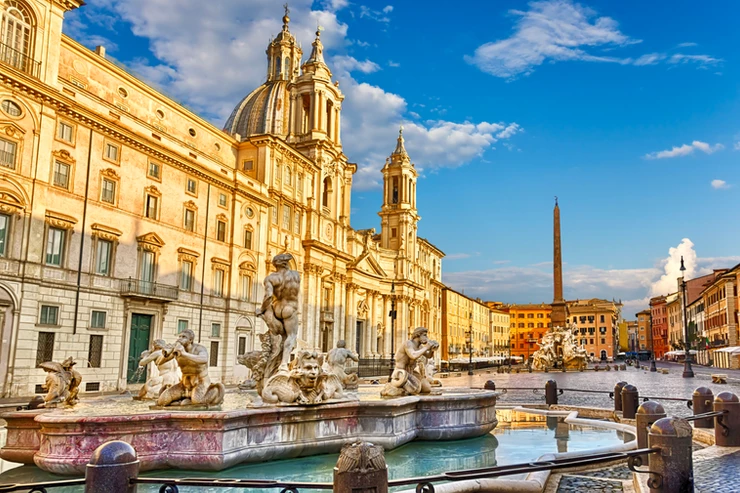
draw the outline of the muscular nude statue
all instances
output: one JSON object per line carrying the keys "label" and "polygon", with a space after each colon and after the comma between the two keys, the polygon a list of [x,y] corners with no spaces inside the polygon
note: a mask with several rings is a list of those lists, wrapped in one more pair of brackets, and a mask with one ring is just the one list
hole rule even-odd
{"label": "muscular nude statue", "polygon": [[422,356],[431,359],[434,352],[440,345],[435,341],[430,341],[427,336],[428,328],[418,327],[413,332],[411,338],[400,346],[395,355],[395,367],[390,381],[381,392],[381,396],[390,397],[404,395],[411,395],[431,392],[431,382],[421,374],[418,368],[418,361]]}
{"label": "muscular nude statue", "polygon": [[348,359],[357,362],[359,361],[357,354],[346,348],[346,342],[343,340],[339,340],[336,347],[329,351],[326,359],[324,371],[331,373],[337,376],[343,384],[344,388],[349,390],[356,389],[358,384],[358,376],[354,373],[346,374],[345,367]]}
{"label": "muscular nude statue", "polygon": [[142,353],[138,366],[145,367],[152,362],[157,366],[158,372],[158,376],[151,377],[142,387],[139,392],[138,399],[155,399],[159,396],[161,392],[175,385],[180,379],[177,361],[174,359],[164,360],[163,351],[168,348],[166,342],[160,339],[153,341],[152,349]]}
{"label": "muscular nude statue", "polygon": [[[257,315],[263,319],[268,327],[269,332],[273,335],[282,337],[282,353],[279,357],[279,366],[278,371],[289,371],[290,356],[296,343],[298,324],[298,299],[300,288],[300,274],[296,271],[289,269],[289,262],[294,258],[288,253],[283,253],[275,256],[271,261],[277,270],[266,277],[264,281],[265,293],[262,304],[257,310]],[[266,371],[265,378],[269,377],[272,372]]]}
{"label": "muscular nude statue", "polygon": [[172,348],[163,349],[162,363],[175,359],[182,372],[182,378],[180,382],[165,390],[160,394],[157,400],[157,406],[182,405],[217,405],[223,403],[224,387],[221,383],[211,384],[208,369],[208,355],[205,347],[194,342],[194,331],[187,329],[179,334],[177,341]]}

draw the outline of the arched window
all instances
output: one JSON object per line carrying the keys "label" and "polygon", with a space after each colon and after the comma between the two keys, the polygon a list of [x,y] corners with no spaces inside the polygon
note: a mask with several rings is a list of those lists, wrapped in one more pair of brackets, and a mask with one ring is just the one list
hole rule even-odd
{"label": "arched window", "polygon": [[292,171],[290,167],[286,167],[285,174],[285,184],[289,186],[292,186]]}
{"label": "arched window", "polygon": [[276,66],[276,74],[279,76],[282,72],[282,62],[281,57],[277,57]]}
{"label": "arched window", "polygon": [[286,58],[285,61],[285,73],[288,78],[292,77],[291,76],[291,60],[290,58]]}
{"label": "arched window", "polygon": [[7,63],[19,69],[30,73],[32,68],[31,52],[32,44],[32,19],[28,7],[24,4],[16,0],[7,0],[5,9],[2,13],[2,25],[0,31],[1,41],[3,45],[1,54],[3,62]]}
{"label": "arched window", "polygon": [[326,177],[323,183],[324,187],[323,188],[322,205],[325,207],[329,207],[330,198],[332,191],[332,181],[330,177]]}

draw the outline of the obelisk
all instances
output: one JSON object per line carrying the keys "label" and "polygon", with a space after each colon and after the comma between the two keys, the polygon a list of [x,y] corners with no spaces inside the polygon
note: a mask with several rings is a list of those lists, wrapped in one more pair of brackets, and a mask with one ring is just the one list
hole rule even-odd
{"label": "obelisk", "polygon": [[557,199],[555,196],[554,219],[554,249],[553,268],[554,290],[554,298],[552,304],[552,310],[551,319],[552,327],[566,327],[566,304],[563,295],[562,266],[561,238],[560,225],[560,211]]}

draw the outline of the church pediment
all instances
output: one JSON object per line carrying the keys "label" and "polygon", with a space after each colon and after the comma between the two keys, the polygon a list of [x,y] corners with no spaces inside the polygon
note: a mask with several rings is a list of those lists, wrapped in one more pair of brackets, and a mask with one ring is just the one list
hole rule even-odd
{"label": "church pediment", "polygon": [[386,273],[375,258],[368,252],[363,252],[350,266],[350,267],[377,277],[387,277]]}

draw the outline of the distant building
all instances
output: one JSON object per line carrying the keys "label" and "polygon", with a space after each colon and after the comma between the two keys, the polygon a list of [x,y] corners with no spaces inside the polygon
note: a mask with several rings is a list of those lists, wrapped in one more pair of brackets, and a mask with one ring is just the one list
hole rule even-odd
{"label": "distant building", "polygon": [[651,313],[650,310],[644,310],[636,314],[637,320],[637,345],[638,351],[648,351],[652,352],[652,342],[650,326]]}
{"label": "distant building", "polygon": [[551,325],[551,318],[552,308],[550,304],[541,303],[543,304],[519,304],[509,305],[509,316],[510,328],[509,335],[511,347],[511,354],[522,357],[526,361],[535,351],[539,349],[539,343],[547,330]]}
{"label": "distant building", "polygon": [[492,356],[490,332],[490,308],[480,300],[470,298],[446,286],[442,292],[442,337],[440,342],[441,350],[441,359],[448,361],[459,358],[469,359],[470,355],[470,345],[472,338],[472,349],[473,357],[488,357]]}
{"label": "distant building", "polygon": [[716,278],[702,291],[701,295],[704,302],[704,348],[709,351],[708,359],[712,361],[714,366],[725,368],[740,368],[740,349],[738,333],[738,286],[740,274],[740,263],[730,269],[714,272]]}
{"label": "distant building", "polygon": [[662,358],[668,350],[668,326],[667,317],[666,296],[658,296],[650,299],[651,325],[651,330],[653,342],[653,350],[655,358]]}
{"label": "distant building", "polygon": [[510,316],[509,309],[501,302],[484,302],[489,307],[490,313],[490,338],[493,356],[506,359],[509,355],[510,325]]}
{"label": "distant building", "polygon": [[638,337],[638,324],[637,320],[631,321],[623,320],[619,322],[619,352],[636,352],[640,349]]}
{"label": "distant building", "polygon": [[597,360],[607,360],[615,357],[618,350],[618,322],[621,311],[621,303],[599,299],[567,301],[568,313],[568,322],[578,328],[576,339],[583,346],[589,355]]}

